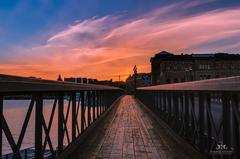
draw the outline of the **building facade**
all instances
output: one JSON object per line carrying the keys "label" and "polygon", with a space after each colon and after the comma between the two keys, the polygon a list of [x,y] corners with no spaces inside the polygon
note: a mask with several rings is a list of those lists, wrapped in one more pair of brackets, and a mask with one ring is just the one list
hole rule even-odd
{"label": "building facade", "polygon": [[187,54],[175,55],[166,51],[162,51],[151,58],[150,62],[151,62],[152,81],[152,85],[181,82],[199,80],[227,77],[234,76],[240,76],[240,54],[215,53],[217,54]]}

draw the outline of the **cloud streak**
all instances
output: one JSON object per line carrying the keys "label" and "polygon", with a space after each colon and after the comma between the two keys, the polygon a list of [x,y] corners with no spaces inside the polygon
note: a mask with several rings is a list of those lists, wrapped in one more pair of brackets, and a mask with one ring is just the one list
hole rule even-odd
{"label": "cloud streak", "polygon": [[[214,1],[211,0],[207,1],[195,1],[186,5],[182,2],[169,5],[138,16],[135,18],[127,18],[127,15],[113,16],[95,17],[82,21],[78,21],[74,24],[48,38],[46,44],[22,51],[17,51],[18,59],[12,62],[17,64],[21,61],[29,66],[34,66],[33,69],[27,68],[23,65],[16,65],[15,69],[19,70],[19,72],[25,71],[37,76],[55,78],[59,72],[65,76],[85,76],[102,79],[108,78],[113,78],[117,72],[125,77],[130,74],[134,65],[137,63],[141,71],[150,71],[150,67],[149,58],[155,53],[160,50],[167,50],[179,53],[183,51],[188,53],[195,52],[219,52],[238,48],[239,44],[239,39],[234,37],[240,37],[240,20],[239,18],[240,12],[239,8],[228,8],[215,10],[201,13],[197,13],[188,15],[185,11],[180,9],[183,5],[187,10]],[[0,69],[1,72],[12,72],[9,65],[1,66]]]}

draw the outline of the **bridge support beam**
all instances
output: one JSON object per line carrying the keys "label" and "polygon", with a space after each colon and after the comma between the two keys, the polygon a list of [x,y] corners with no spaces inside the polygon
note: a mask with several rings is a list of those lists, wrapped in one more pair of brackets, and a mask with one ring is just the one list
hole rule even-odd
{"label": "bridge support beam", "polygon": [[63,150],[63,146],[64,130],[63,124],[64,120],[64,109],[63,111],[64,107],[63,108],[64,104],[64,95],[62,94],[60,94],[58,98],[58,151],[60,154]]}
{"label": "bridge support beam", "polygon": [[42,139],[42,134],[43,118],[43,99],[41,94],[37,94],[35,97],[36,103],[35,120],[35,158],[38,159],[42,159],[43,157]]}
{"label": "bridge support beam", "polygon": [[93,122],[94,122],[96,118],[95,115],[96,111],[95,113],[96,103],[96,91],[92,91],[93,105]]}
{"label": "bridge support beam", "polygon": [[76,110],[76,92],[73,92],[72,95],[72,140],[73,142],[76,138],[76,125],[77,121]]}
{"label": "bridge support beam", "polygon": [[205,148],[205,144],[204,140],[205,138],[204,133],[205,123],[204,112],[205,110],[204,105],[204,101],[205,99],[203,93],[199,93],[199,132],[200,140],[199,147],[201,152],[204,152]]}
{"label": "bridge support beam", "polygon": [[223,93],[222,100],[223,107],[222,111],[223,125],[223,144],[225,144],[228,149],[231,147],[231,110],[230,112],[231,108],[231,104],[230,101],[229,94]]}
{"label": "bridge support beam", "polygon": [[[233,125],[234,126],[233,131],[233,135],[234,133],[233,138],[235,139],[234,141],[234,145],[236,148],[236,150],[240,150],[240,124],[238,123],[238,119],[240,122],[239,118],[240,120],[240,112],[239,103],[238,96],[237,94],[233,96],[233,105],[232,114],[234,114]],[[236,155],[237,157],[235,158],[240,158],[240,151],[236,151]]]}
{"label": "bridge support beam", "polygon": [[0,95],[0,159],[2,155],[2,125],[3,111],[3,97],[4,96]]}
{"label": "bridge support beam", "polygon": [[97,113],[97,117],[99,117],[99,91],[96,91],[96,107]]}
{"label": "bridge support beam", "polygon": [[87,102],[88,107],[87,105],[88,119],[88,128],[90,126],[91,122],[91,91],[87,91],[87,98],[88,104]]}
{"label": "bridge support beam", "polygon": [[212,128],[210,116],[210,112],[212,112],[211,107],[211,95],[212,94],[208,93],[206,95],[206,108],[208,113],[209,111],[209,114],[207,114],[207,135],[208,133],[207,139],[208,137],[207,142],[208,140],[207,146],[208,150],[207,150],[209,154],[211,148],[212,140]]}
{"label": "bridge support beam", "polygon": [[81,134],[84,130],[85,118],[85,92],[83,91],[82,90],[80,94],[81,96]]}

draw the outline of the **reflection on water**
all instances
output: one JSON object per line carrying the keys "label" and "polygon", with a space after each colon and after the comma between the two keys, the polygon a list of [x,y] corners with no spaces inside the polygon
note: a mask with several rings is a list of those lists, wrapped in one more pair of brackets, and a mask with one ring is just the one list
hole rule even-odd
{"label": "reflection on water", "polygon": [[[5,118],[13,136],[15,143],[17,143],[22,127],[23,124],[28,110],[30,102],[30,100],[4,100],[4,107],[3,111]],[[22,144],[21,149],[32,147],[34,146],[35,122],[35,106],[32,111],[30,119]],[[54,148],[56,148],[57,144],[57,140],[58,118],[57,119],[58,112],[58,108],[56,107],[50,133],[51,142],[52,142]],[[45,121],[47,125],[48,125],[53,106],[54,100],[44,100],[43,105],[43,112]],[[11,153],[12,151],[4,133],[3,134],[3,154]],[[71,107],[70,107],[68,120],[67,121],[68,133],[71,140],[71,108]],[[64,102],[64,112],[66,118],[68,102],[66,99]],[[79,109],[78,117],[77,117],[79,128],[81,123],[80,119],[81,109]],[[67,143],[66,134],[64,137],[64,144],[66,145]],[[43,132],[43,141],[44,143],[45,136],[44,129]],[[87,118],[87,109],[85,112],[85,118]],[[91,109],[91,113],[92,115],[92,111]]]}

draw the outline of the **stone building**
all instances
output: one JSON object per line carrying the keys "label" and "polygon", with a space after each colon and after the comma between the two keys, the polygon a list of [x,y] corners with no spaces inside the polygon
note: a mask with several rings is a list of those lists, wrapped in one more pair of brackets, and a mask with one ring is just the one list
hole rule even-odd
{"label": "stone building", "polygon": [[162,84],[169,83],[173,83],[189,81],[209,79],[214,78],[218,78],[234,76],[240,76],[240,55],[238,54],[219,53],[213,54],[187,54],[175,55],[166,51],[162,51],[151,58],[150,62],[151,62],[152,81],[152,85]]}

